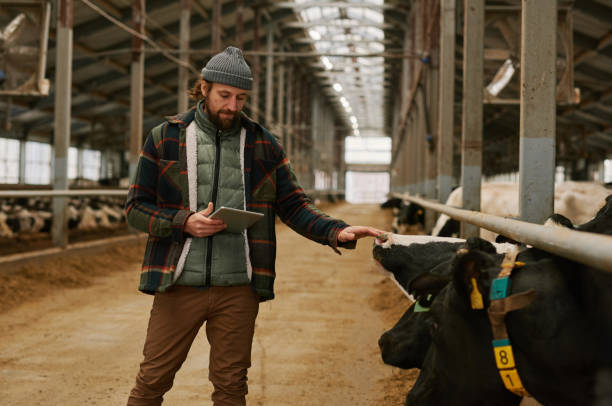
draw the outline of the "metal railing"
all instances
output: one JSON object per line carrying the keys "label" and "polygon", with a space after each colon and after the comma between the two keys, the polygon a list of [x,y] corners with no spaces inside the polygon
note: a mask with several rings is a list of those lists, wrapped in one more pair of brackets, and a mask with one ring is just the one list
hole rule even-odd
{"label": "metal railing", "polygon": [[540,225],[498,216],[456,208],[421,198],[402,194],[393,194],[394,197],[399,197],[435,211],[443,213],[457,220],[470,223],[513,239],[565,258],[582,263],[607,272],[612,272],[612,236],[598,234],[573,230],[560,227],[548,227]]}
{"label": "metal railing", "polygon": [[78,190],[12,190],[0,191],[0,198],[48,197],[85,196],[126,196],[129,190],[125,189],[80,189]]}

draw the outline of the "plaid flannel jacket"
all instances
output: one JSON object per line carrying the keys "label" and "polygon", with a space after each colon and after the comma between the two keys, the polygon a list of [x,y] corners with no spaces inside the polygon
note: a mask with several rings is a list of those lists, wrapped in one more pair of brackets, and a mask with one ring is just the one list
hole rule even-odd
{"label": "plaid flannel jacket", "polygon": [[[167,117],[166,121],[151,130],[146,139],[139,158],[137,169],[130,186],[126,204],[126,210],[129,225],[149,234],[141,273],[139,291],[151,294],[165,291],[172,286],[174,273],[185,242],[184,226],[187,218],[193,212],[189,206],[186,154],[186,128],[195,117],[195,105],[191,110],[173,117]],[[241,122],[246,131],[244,158],[245,197],[247,210],[263,213],[265,217],[247,231],[250,258],[253,270],[251,284],[262,301],[274,298],[275,260],[276,252],[275,219],[276,215],[293,230],[314,241],[331,247],[338,253],[337,246],[354,249],[356,242],[337,243],[337,235],[347,224],[340,220],[333,219],[316,208],[298,183],[283,149],[271,134],[257,123],[242,115]]]}

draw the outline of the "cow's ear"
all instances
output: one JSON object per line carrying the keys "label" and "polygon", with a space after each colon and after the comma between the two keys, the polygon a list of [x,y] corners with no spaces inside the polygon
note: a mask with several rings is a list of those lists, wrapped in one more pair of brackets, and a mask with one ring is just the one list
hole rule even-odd
{"label": "cow's ear", "polygon": [[410,281],[408,285],[408,292],[415,297],[425,297],[430,294],[436,296],[451,280],[450,276],[446,276],[427,273],[422,273]]}
{"label": "cow's ear", "polygon": [[453,283],[460,295],[472,309],[483,309],[487,299],[485,293],[488,292],[489,278],[486,269],[494,265],[494,259],[488,254],[484,252],[476,250],[460,250],[455,259],[453,273]]}

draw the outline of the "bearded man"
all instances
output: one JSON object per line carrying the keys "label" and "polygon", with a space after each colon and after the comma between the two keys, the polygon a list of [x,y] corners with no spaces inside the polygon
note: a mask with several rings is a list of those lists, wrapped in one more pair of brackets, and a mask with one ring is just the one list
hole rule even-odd
{"label": "bearded man", "polygon": [[[129,406],[160,405],[201,326],[206,322],[206,333],[210,346],[209,376],[214,388],[212,399],[215,406],[245,405],[247,390],[247,370],[251,364],[251,349],[259,303],[274,298],[275,260],[276,251],[275,219],[277,215],[295,231],[312,240],[329,246],[339,254],[338,247],[354,248],[358,238],[378,235],[383,232],[370,227],[348,225],[319,211],[299,185],[283,149],[274,136],[241,112],[252,87],[251,71],[238,48],[228,47],[225,51],[212,57],[202,70],[202,78],[189,93],[197,102],[189,111],[169,118],[150,132],[144,144],[126,202],[127,219],[130,225],[149,234],[138,290],[155,295],[143,351],[144,358],[128,401]],[[214,208],[222,206],[262,213],[264,218],[243,232],[228,232],[223,221],[209,218]]]}

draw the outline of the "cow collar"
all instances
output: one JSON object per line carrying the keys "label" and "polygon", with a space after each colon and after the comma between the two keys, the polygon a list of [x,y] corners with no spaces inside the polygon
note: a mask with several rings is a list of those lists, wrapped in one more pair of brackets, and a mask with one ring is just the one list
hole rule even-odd
{"label": "cow collar", "polygon": [[[504,385],[510,392],[523,397],[531,397],[524,387],[517,370],[512,347],[508,334],[505,322],[506,313],[526,307],[536,298],[534,289],[508,296],[510,285],[510,277],[515,267],[521,267],[525,264],[515,260],[519,252],[518,246],[506,253],[498,276],[493,280],[490,291],[490,304],[487,311],[491,326],[493,339],[492,344],[497,367]],[[472,305],[478,305],[473,298]]]}

